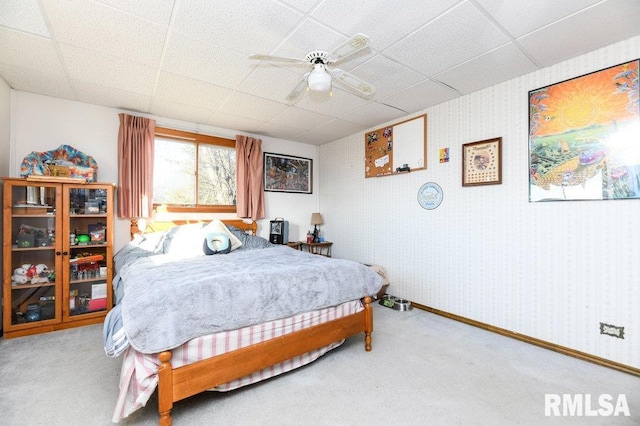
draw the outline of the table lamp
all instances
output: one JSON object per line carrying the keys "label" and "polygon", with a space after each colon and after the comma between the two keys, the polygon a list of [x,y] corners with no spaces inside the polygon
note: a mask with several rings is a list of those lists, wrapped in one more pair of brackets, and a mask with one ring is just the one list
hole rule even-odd
{"label": "table lamp", "polygon": [[319,232],[318,225],[319,225],[323,224],[323,220],[321,214],[319,213],[312,213],[311,220],[311,224],[314,225],[313,238],[313,242],[315,243],[319,242],[318,239]]}

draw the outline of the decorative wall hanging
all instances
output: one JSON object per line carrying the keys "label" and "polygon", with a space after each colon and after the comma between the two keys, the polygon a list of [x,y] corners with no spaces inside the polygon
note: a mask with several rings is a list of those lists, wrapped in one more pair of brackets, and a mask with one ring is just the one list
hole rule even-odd
{"label": "decorative wall hanging", "polygon": [[640,198],[640,120],[638,84],[639,59],[628,62],[538,89],[529,91],[529,201],[598,200]]}
{"label": "decorative wall hanging", "polygon": [[501,143],[502,137],[495,138],[471,143],[463,144],[462,155],[462,186],[473,186],[482,185],[501,184],[502,172]]}
{"label": "decorative wall hanging", "polygon": [[443,199],[443,192],[440,186],[433,182],[429,182],[422,185],[418,191],[417,198],[418,202],[423,209],[431,210],[437,208],[441,203]]}
{"label": "decorative wall hanging", "polygon": [[441,163],[445,163],[449,162],[450,156],[449,157],[450,150],[448,147],[446,148],[440,148],[439,153],[439,162]]}
{"label": "decorative wall hanging", "polygon": [[264,191],[287,192],[312,194],[312,159],[286,155],[270,153],[264,152]]}
{"label": "decorative wall hanging", "polygon": [[71,181],[75,180],[93,182],[97,180],[97,176],[98,166],[93,157],[69,145],[61,145],[57,148],[49,151],[41,152],[33,151],[23,159],[20,168],[20,173],[22,177],[31,177],[35,178],[40,176],[66,178]]}

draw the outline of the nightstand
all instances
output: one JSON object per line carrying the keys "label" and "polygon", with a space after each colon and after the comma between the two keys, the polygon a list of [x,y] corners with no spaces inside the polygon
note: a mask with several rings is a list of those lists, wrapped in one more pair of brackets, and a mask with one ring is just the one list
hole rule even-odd
{"label": "nightstand", "polygon": [[332,242],[321,242],[315,243],[299,242],[299,249],[303,251],[307,251],[310,253],[315,254],[322,255],[326,257],[331,257],[331,252]]}

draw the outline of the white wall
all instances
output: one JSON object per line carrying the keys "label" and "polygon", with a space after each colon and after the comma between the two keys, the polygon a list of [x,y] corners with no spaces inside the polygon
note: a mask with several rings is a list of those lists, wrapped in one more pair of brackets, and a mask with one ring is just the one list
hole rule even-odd
{"label": "white wall", "polygon": [[[19,166],[23,158],[32,151],[45,151],[57,148],[61,144],[70,145],[94,157],[99,166],[98,181],[117,183],[117,142],[120,110],[23,92],[15,92],[14,97],[9,176],[20,176]],[[314,170],[314,191],[311,195],[270,193],[266,193],[266,218],[258,221],[260,235],[268,239],[268,220],[280,215],[290,221],[292,232],[290,239],[295,240],[305,237],[308,224],[312,212],[316,211],[318,203],[318,171],[317,166]],[[310,158],[317,162],[319,149],[315,146],[265,137],[257,136],[263,140],[263,151],[273,152]],[[145,116],[156,119],[158,125],[161,126],[231,138],[241,132],[204,126],[147,115]],[[115,233],[115,249],[119,248],[129,240],[129,220],[116,220]],[[218,217],[235,217],[235,215],[214,215]]]}
{"label": "white wall", "polygon": [[[428,120],[428,169],[401,175],[364,179],[364,132],[321,146],[320,151],[321,175],[320,210],[325,217],[324,236],[333,243],[334,256],[383,265],[386,269],[391,283],[389,293],[438,309],[638,368],[640,364],[640,200],[528,203],[528,91],[640,57],[640,36],[557,65],[425,110]],[[499,186],[461,187],[461,144],[502,136],[503,140],[503,183]],[[424,210],[417,204],[417,191],[425,182],[437,182],[444,190],[444,200],[436,210]],[[625,327],[625,340],[599,334],[599,322]],[[449,146],[451,161],[440,165],[438,149]]]}
{"label": "white wall", "polygon": [[4,79],[0,77],[0,177],[9,175],[9,166],[10,162],[9,157],[10,147],[11,101],[12,91]]}
{"label": "white wall", "polygon": [[[9,175],[9,169],[10,133],[11,111],[11,96],[12,91],[4,79],[0,77],[0,177]],[[2,317],[2,300],[3,296],[0,293],[0,317]],[[0,258],[4,252],[2,246],[0,244]],[[0,234],[2,234],[3,229],[2,222],[0,222]],[[0,199],[3,195],[3,190],[1,185],[0,188]],[[2,276],[3,266],[0,264],[0,276]],[[0,332],[2,329],[2,324],[0,324]]]}

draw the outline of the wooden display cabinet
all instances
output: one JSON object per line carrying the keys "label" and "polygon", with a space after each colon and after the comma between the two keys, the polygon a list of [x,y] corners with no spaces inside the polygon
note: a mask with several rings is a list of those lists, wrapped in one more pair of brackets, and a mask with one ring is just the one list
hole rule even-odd
{"label": "wooden display cabinet", "polygon": [[112,306],[112,273],[114,206],[114,185],[107,183],[87,183],[70,178],[3,178],[3,327],[5,339],[102,322]]}

